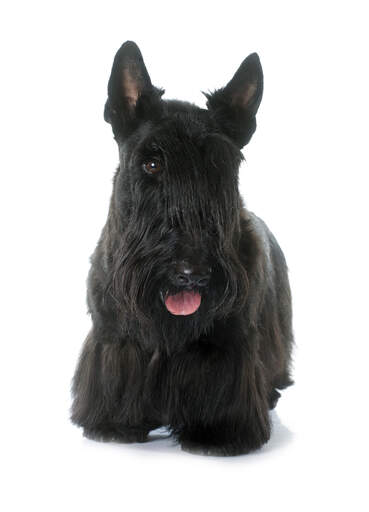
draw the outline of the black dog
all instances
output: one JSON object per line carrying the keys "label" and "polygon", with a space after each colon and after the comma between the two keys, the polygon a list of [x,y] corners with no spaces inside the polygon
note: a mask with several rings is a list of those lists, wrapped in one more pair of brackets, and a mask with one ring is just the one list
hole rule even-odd
{"label": "black dog", "polygon": [[93,256],[88,282],[88,303],[94,325],[85,342],[73,382],[72,421],[84,428],[84,434],[89,438],[127,442],[144,441],[151,430],[165,424],[184,449],[206,453],[228,455],[246,453],[261,446],[270,438],[269,409],[274,407],[280,395],[278,390],[291,384],[289,370],[292,341],[290,292],[285,259],[275,239],[264,223],[244,207],[238,189],[238,168],[243,158],[240,149],[248,143],[256,127],[255,116],[262,98],[263,77],[258,55],[248,56],[226,87],[207,95],[207,111],[187,102],[162,100],[163,91],[152,85],[140,52],[135,43],[126,41],[117,53],[113,64],[104,116],[111,125],[119,148],[120,164],[116,173],[108,218]]}

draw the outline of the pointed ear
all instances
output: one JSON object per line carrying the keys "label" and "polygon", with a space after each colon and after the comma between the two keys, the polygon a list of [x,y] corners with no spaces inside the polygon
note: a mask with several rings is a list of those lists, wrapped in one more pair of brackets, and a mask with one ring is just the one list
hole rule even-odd
{"label": "pointed ear", "polygon": [[108,84],[108,98],[105,106],[104,115],[104,119],[112,125],[113,131],[116,138],[123,138],[129,135],[138,125],[142,121],[146,118],[155,117],[160,110],[160,99],[164,91],[153,86],[143,60],[142,55],[137,45],[131,41],[126,41],[118,51],[114,60],[110,78]]}
{"label": "pointed ear", "polygon": [[222,131],[232,139],[241,148],[249,142],[256,128],[256,121],[255,117],[261,101],[263,92],[263,73],[259,58],[257,54],[253,53],[246,58],[242,63],[232,79],[224,88],[217,90],[211,94],[204,93],[208,100],[207,105],[208,109],[212,112]]}

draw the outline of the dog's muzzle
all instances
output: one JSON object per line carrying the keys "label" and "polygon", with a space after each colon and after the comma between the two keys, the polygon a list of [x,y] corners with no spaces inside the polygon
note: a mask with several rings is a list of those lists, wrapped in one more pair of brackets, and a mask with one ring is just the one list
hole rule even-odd
{"label": "dog's muzzle", "polygon": [[185,261],[181,261],[174,264],[169,274],[169,282],[179,291],[173,294],[167,293],[164,299],[164,303],[168,311],[172,314],[186,316],[195,313],[199,308],[201,304],[201,289],[205,288],[209,283],[211,276],[211,269],[201,265],[192,265]]}

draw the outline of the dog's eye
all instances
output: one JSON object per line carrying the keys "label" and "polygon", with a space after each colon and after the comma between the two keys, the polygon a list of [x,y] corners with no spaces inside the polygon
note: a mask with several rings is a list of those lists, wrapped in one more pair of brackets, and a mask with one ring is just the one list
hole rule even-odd
{"label": "dog's eye", "polygon": [[154,174],[161,170],[161,165],[159,161],[155,160],[150,160],[152,161],[148,161],[143,164],[144,171],[150,174]]}

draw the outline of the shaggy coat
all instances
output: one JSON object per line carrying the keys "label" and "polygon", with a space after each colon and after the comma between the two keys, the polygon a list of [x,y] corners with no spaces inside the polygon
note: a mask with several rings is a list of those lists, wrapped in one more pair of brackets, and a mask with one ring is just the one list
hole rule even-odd
{"label": "shaggy coat", "polygon": [[186,102],[161,99],[164,91],[153,86],[138,48],[133,42],[126,42],[118,51],[113,64],[104,116],[111,125],[119,148],[120,163],[115,176],[108,218],[93,256],[88,281],[88,304],[93,326],[84,344],[73,382],[72,422],[83,427],[86,437],[127,442],[145,441],[151,430],[165,424],[184,449],[196,452],[224,455],[246,453],[263,445],[270,437],[269,409],[274,407],[280,395],[278,391],[292,383],[289,372],[292,341],[290,292],[284,255],[265,223],[244,207],[238,188],[238,170],[243,157],[240,149],[248,143],[256,127],[255,117],[262,97],[263,77],[258,55],[253,54],[246,58],[228,85],[207,96],[207,110]]}

